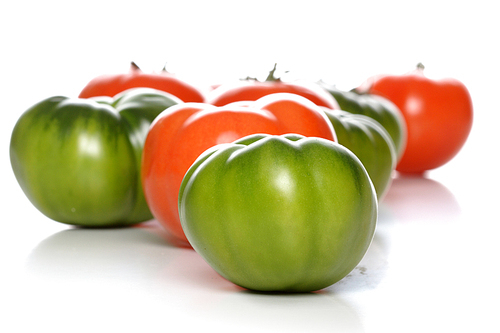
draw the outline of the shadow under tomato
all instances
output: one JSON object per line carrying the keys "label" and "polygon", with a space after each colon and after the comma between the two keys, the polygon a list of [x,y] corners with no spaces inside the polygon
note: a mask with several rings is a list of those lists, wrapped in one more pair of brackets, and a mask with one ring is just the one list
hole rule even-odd
{"label": "shadow under tomato", "polygon": [[328,291],[321,291],[309,293],[271,293],[242,290],[239,292],[222,294],[213,302],[207,315],[214,317],[223,317],[227,326],[232,324],[237,331],[236,327],[246,327],[252,330],[265,328],[264,332],[329,332],[333,331],[344,332],[364,332],[362,321],[355,307],[339,294]]}
{"label": "shadow under tomato", "polygon": [[167,243],[173,246],[178,248],[182,248],[193,249],[189,243],[179,239],[170,234],[165,228],[160,225],[160,223],[154,220],[148,222],[139,224],[133,227],[135,228],[139,228],[147,230],[155,234],[163,239]]}

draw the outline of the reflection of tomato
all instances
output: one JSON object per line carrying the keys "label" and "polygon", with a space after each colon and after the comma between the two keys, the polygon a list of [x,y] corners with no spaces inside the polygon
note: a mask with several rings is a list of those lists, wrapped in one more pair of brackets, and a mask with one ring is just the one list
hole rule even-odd
{"label": "reflection of tomato", "polygon": [[396,169],[401,172],[412,173],[419,173],[442,166],[453,158],[463,146],[471,130],[473,118],[473,110],[471,98],[467,89],[462,83],[454,79],[446,79],[437,81],[426,78],[423,74],[423,66],[419,65],[416,71],[405,75],[392,75],[378,77],[367,83],[369,93],[377,94],[386,97],[398,106],[406,120],[408,137],[406,149]]}
{"label": "reflection of tomato", "polygon": [[392,216],[399,221],[404,222],[412,222],[416,220],[437,221],[441,222],[446,221],[452,221],[460,215],[461,209],[459,203],[451,191],[442,184],[432,179],[424,177],[415,177],[411,175],[398,175],[393,181],[384,201],[385,206],[389,208]]}
{"label": "reflection of tomato", "polygon": [[277,93],[292,93],[303,96],[318,105],[334,109],[339,109],[338,105],[334,98],[315,83],[307,82],[285,82],[278,78],[274,77],[275,66],[269,75],[267,79],[263,82],[252,79],[241,80],[236,82],[221,85],[210,92],[207,96],[208,103],[218,106],[223,106],[230,103],[240,101],[254,101],[266,95]]}
{"label": "reflection of tomato", "polygon": [[142,176],[146,199],[155,218],[175,237],[187,241],[180,224],[178,212],[178,194],[181,182],[187,170],[200,154],[216,144],[231,142],[244,136],[257,133],[276,134],[296,133],[306,136],[315,136],[335,140],[333,127],[320,107],[303,97],[292,94],[272,94],[253,102],[233,104],[222,107],[201,103],[185,103],[169,109],[158,117],[152,125],[147,137],[143,153]]}
{"label": "reflection of tomato", "polygon": [[121,74],[112,74],[99,76],[91,80],[80,93],[79,97],[84,98],[102,96],[107,96],[112,97],[123,91],[131,88],[144,87],[151,88],[167,92],[179,98],[184,102],[204,102],[204,95],[196,88],[164,70],[159,73],[143,73],[136,64],[132,62],[130,72]]}

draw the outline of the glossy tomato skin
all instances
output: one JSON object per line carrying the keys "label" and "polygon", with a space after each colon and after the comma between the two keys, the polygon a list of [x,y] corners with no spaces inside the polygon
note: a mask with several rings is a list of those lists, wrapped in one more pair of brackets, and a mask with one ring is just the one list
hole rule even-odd
{"label": "glossy tomato skin", "polygon": [[359,114],[355,114],[339,110],[324,110],[334,128],[337,138],[337,142],[350,150],[358,157],[365,167],[374,185],[379,201],[384,197],[392,182],[392,176],[396,166],[397,160],[396,152],[393,141],[388,133],[383,126],[370,117]]}
{"label": "glossy tomato skin", "polygon": [[68,224],[91,227],[125,226],[141,222],[152,218],[142,190],[140,172],[142,149],[148,127],[155,117],[167,108],[182,101],[173,96],[150,89],[135,89],[122,93],[114,99],[72,99],[65,97],[51,97],[33,106],[22,115],[14,127],[10,144],[10,155],[13,171],[23,191],[36,208],[51,219]]}
{"label": "glossy tomato skin", "polygon": [[340,109],[351,113],[364,115],[374,119],[386,129],[394,143],[396,150],[398,161],[401,158],[406,146],[407,134],[406,124],[403,115],[397,106],[389,100],[380,96],[372,94],[362,94],[352,91],[344,91],[320,81],[320,85],[334,97],[339,105]]}
{"label": "glossy tomato skin", "polygon": [[199,155],[209,148],[221,143],[228,143],[248,135],[258,133],[274,134],[297,133],[307,136],[315,136],[335,141],[335,133],[331,124],[321,108],[305,98],[294,94],[272,94],[253,102],[238,103],[220,107],[202,103],[187,103],[170,108],[155,119],[147,136],[143,154],[142,177],[147,202],[155,218],[178,240],[188,242],[180,224],[178,209],[178,193],[182,179],[189,168]]}
{"label": "glossy tomato skin", "polygon": [[371,82],[369,92],[383,96],[389,99],[399,107],[405,117],[408,134],[407,146],[403,156],[399,162],[396,169],[404,173],[420,173],[440,167],[452,159],[460,150],[465,143],[471,130],[473,121],[473,107],[470,95],[464,84],[454,79],[433,80],[424,76],[421,69],[408,74],[381,76]]}
{"label": "glossy tomato skin", "polygon": [[151,88],[167,92],[179,98],[184,102],[204,102],[205,98],[202,92],[192,85],[184,81],[172,74],[165,71],[158,73],[145,73],[133,63],[128,73],[118,74],[110,74],[98,76],[90,81],[82,90],[79,95],[80,98],[85,98],[103,96],[112,97],[123,91],[133,88],[138,88],[142,87]]}
{"label": "glossy tomato skin", "polygon": [[255,80],[242,80],[240,81],[221,85],[207,94],[207,102],[217,106],[223,106],[234,102],[243,101],[255,101],[260,98],[270,94],[279,93],[291,93],[299,95],[308,99],[317,105],[333,109],[338,109],[339,107],[336,100],[315,83],[299,82],[283,82],[279,80],[265,81],[263,82]]}
{"label": "glossy tomato skin", "polygon": [[344,147],[332,141],[316,138],[259,135],[211,148],[200,156],[187,173],[181,185],[179,203],[182,225],[194,249],[222,276],[241,287],[253,290],[271,292],[308,292],[323,289],[345,277],[362,259],[373,237],[377,216],[377,201],[374,189],[366,170],[354,154]]}

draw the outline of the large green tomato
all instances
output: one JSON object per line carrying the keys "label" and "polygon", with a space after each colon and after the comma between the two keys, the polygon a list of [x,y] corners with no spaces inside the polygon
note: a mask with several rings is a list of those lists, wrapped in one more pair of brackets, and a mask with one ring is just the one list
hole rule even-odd
{"label": "large green tomato", "polygon": [[151,89],[140,88],[123,92],[114,98],[84,99],[72,99],[65,97],[51,97],[33,106],[20,117],[13,130],[10,146],[10,155],[13,171],[23,191],[36,208],[51,219],[64,223],[81,226],[98,227],[120,226],[138,223],[153,218],[144,198],[140,176],[141,158],[144,142],[150,125],[157,115],[172,105],[180,103],[179,99],[166,93]]}
{"label": "large green tomato", "polygon": [[398,107],[393,103],[387,99],[377,95],[365,94],[359,94],[354,91],[342,91],[333,86],[320,81],[320,85],[332,95],[339,104],[340,109],[355,114],[361,114],[372,118],[381,124],[388,132],[394,143],[398,160],[401,158],[406,147],[407,137],[407,130],[404,118]]}
{"label": "large green tomato", "polygon": [[194,163],[184,177],[179,194],[179,208],[182,227],[191,245],[217,272],[227,279],[244,288],[261,291],[306,292],[325,288],[345,277],[360,261],[369,247],[374,233],[377,217],[377,199],[373,185],[363,165],[351,151],[337,143],[324,139],[294,135],[276,136],[257,134],[243,138],[232,143],[215,146],[204,152]]}
{"label": "large green tomato", "polygon": [[378,199],[381,200],[389,188],[392,181],[392,175],[396,166],[397,158],[395,148],[393,142],[388,133],[379,123],[370,117],[359,114],[355,114],[339,110],[330,110],[325,108],[324,111],[332,124],[337,136],[337,142],[349,149],[359,158],[365,167],[375,187]]}

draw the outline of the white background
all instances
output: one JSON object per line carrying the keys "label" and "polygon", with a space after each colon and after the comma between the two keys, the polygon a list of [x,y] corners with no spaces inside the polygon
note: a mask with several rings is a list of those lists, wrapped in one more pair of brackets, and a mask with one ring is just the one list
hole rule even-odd
{"label": "white background", "polygon": [[[493,1],[312,1],[146,1],[134,2],[82,1],[4,1],[0,7],[0,90],[2,105],[1,138],[2,230],[0,234],[0,332],[54,332],[132,332],[195,331],[215,329],[219,331],[322,332],[450,332],[463,329],[476,332],[499,331],[498,215],[500,181],[498,176],[499,88],[499,23]],[[178,248],[169,243],[163,230],[153,221],[141,227],[116,230],[79,230],[51,221],[39,213],[24,196],[11,171],[8,149],[12,128],[22,112],[42,99],[55,95],[76,97],[85,84],[97,75],[127,71],[131,60],[147,71],[159,71],[167,63],[168,70],[204,89],[210,85],[249,76],[264,78],[275,62],[287,78],[323,80],[349,90],[373,75],[383,73],[401,74],[411,70],[422,61],[430,78],[455,77],[469,88],[474,104],[475,120],[468,142],[455,160],[421,178],[396,178],[386,198],[380,204],[379,224],[372,245],[360,265],[345,279],[319,293],[299,295],[270,295],[245,292],[219,277],[193,250]]]}

